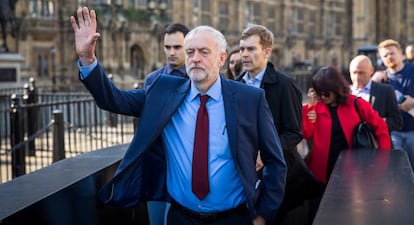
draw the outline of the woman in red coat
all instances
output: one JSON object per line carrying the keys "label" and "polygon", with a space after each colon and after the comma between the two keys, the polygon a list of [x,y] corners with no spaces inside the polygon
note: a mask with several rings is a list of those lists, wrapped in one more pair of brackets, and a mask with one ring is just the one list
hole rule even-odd
{"label": "woman in red coat", "polygon": [[[307,162],[309,168],[317,178],[317,179],[326,184],[332,171],[339,153],[343,150],[351,148],[353,130],[360,120],[354,105],[355,96],[351,95],[349,85],[343,76],[333,67],[323,67],[312,77],[312,85],[316,100],[314,103],[303,106],[303,135],[305,139],[313,139],[312,149],[309,154]],[[372,127],[378,142],[379,149],[388,150],[391,148],[390,143],[390,139],[387,126],[385,122],[371,106],[369,103],[362,99],[358,99],[357,102],[363,119]]]}

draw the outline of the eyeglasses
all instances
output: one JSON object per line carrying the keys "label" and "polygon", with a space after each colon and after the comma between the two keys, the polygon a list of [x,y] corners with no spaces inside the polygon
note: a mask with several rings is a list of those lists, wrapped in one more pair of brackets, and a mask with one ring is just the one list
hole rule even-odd
{"label": "eyeglasses", "polygon": [[320,91],[322,92],[318,93],[319,96],[329,98],[330,96],[330,92]]}

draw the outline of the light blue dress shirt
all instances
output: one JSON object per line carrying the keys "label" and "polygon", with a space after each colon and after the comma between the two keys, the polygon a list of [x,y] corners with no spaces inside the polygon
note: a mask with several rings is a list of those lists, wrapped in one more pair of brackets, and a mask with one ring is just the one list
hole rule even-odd
{"label": "light blue dress shirt", "polygon": [[372,84],[372,83],[371,79],[365,86],[365,87],[361,89],[357,89],[354,85],[351,85],[351,91],[353,95],[363,98],[365,101],[369,102],[370,100],[370,92]]}
{"label": "light blue dress shirt", "polygon": [[263,70],[258,73],[255,77],[251,78],[248,71],[245,75],[244,75],[242,79],[244,80],[247,85],[252,86],[259,88],[262,82],[266,68],[266,66]]}
{"label": "light blue dress shirt", "polygon": [[77,63],[79,68],[80,72],[81,79],[85,79],[92,71],[97,65],[98,63],[96,58],[91,64],[87,66],[83,66],[81,65],[79,59]]}
{"label": "light blue dress shirt", "polygon": [[235,167],[230,148],[227,132],[224,108],[224,103],[221,88],[220,75],[217,80],[209,90],[205,94],[210,96],[206,105],[209,116],[209,152],[208,156],[210,193],[202,200],[199,200],[192,192],[191,184],[193,147],[197,112],[200,104],[199,92],[195,86],[191,83],[191,89],[185,98],[183,102],[163,131],[163,138],[166,151],[167,165],[167,185],[169,194],[178,202],[185,207],[198,212],[208,212],[221,211],[236,207],[245,201],[245,196],[243,192],[242,183]]}

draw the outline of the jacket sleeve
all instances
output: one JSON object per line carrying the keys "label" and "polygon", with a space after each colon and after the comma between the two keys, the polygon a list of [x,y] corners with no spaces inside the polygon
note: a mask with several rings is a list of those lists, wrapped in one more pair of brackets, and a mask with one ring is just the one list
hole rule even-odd
{"label": "jacket sleeve", "polygon": [[390,88],[384,88],[385,93],[384,94],[385,99],[384,100],[386,104],[386,111],[385,120],[387,124],[390,131],[395,130],[399,130],[402,128],[403,122],[401,113],[397,103],[395,93],[393,89],[394,88],[388,87]]}
{"label": "jacket sleeve", "polygon": [[144,90],[121,90],[116,87],[108,78],[105,73],[102,66],[98,62],[98,64],[93,70],[86,78],[81,81],[92,95],[94,97],[95,101],[100,108],[115,113],[132,116],[139,116],[143,105],[145,101],[145,94]]}
{"label": "jacket sleeve", "polygon": [[262,185],[259,198],[256,204],[256,212],[268,221],[272,220],[276,210],[279,208],[284,196],[287,168],[277,131],[273,124],[271,113],[263,94],[260,100],[258,115],[258,129],[260,133],[258,135],[260,146],[262,159],[264,164],[262,180],[263,185]]}
{"label": "jacket sleeve", "polygon": [[280,117],[281,124],[277,124],[280,138],[282,146],[284,150],[290,150],[295,148],[303,138],[302,133],[302,94],[293,82],[290,80],[285,83],[283,94],[280,98],[281,98],[281,106],[283,106],[282,112],[280,113],[281,119]]}
{"label": "jacket sleeve", "polygon": [[391,142],[389,134],[387,125],[383,118],[380,117],[377,111],[374,110],[370,104],[366,101],[359,99],[357,99],[357,103],[361,113],[362,119],[368,124],[372,127],[378,142],[379,148],[380,149],[386,150],[390,150],[391,148]]}

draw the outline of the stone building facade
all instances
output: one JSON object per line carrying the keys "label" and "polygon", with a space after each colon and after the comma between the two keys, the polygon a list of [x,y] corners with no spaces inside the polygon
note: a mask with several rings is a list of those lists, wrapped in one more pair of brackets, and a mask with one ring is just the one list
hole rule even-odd
{"label": "stone building facade", "polygon": [[77,8],[85,5],[97,10],[98,18],[98,30],[102,35],[98,42],[96,55],[108,73],[114,74],[116,78],[125,83],[125,88],[131,88],[134,81],[144,79],[145,75],[165,62],[162,45],[161,32],[166,23],[179,22],[187,25],[191,28],[198,25],[210,25],[220,30],[225,34],[230,46],[237,45],[240,33],[250,22],[264,25],[274,32],[275,40],[271,61],[279,68],[288,70],[297,63],[307,63],[316,67],[325,65],[346,66],[359,45],[376,44],[387,37],[400,41],[403,46],[414,41],[414,0],[247,0],[75,0],[26,0],[18,1],[15,13],[17,23],[15,38],[8,34],[8,41],[11,50],[25,57],[21,72],[23,77],[35,77],[40,81],[66,85],[77,79],[76,57],[74,53],[74,36],[68,18],[75,14]]}

